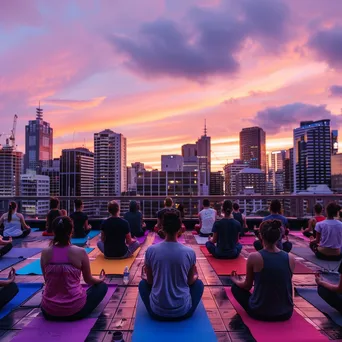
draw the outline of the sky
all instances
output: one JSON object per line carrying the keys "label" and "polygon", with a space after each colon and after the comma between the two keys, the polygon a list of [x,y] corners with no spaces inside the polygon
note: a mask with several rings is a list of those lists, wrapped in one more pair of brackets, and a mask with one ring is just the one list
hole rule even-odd
{"label": "sky", "polygon": [[127,158],[129,163],[139,161],[151,168],[160,168],[160,154],[180,154],[182,144],[195,142],[203,133],[204,119],[212,142],[212,170],[221,170],[226,163],[239,157],[239,132],[243,127],[260,126],[266,131],[268,151],[292,147],[292,131],[302,120],[331,119],[333,129],[339,129],[342,124],[341,112],[342,104],[342,0],[336,0],[129,0],[12,0],[2,2],[0,9],[0,90],[1,144],[10,132],[14,114],[18,115],[17,137],[18,150],[24,151],[24,130],[28,120],[35,118],[35,109],[40,101],[44,116],[54,129],[54,157],[59,157],[61,149],[83,146],[93,150],[93,134],[107,128],[124,135],[128,144]]}

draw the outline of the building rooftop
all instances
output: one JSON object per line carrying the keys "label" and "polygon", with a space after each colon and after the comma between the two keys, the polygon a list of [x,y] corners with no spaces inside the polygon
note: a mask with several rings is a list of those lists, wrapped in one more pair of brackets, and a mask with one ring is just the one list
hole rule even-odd
{"label": "building rooftop", "polygon": [[264,173],[261,169],[255,168],[246,168],[242,169],[239,173],[247,173],[260,174],[264,174]]}

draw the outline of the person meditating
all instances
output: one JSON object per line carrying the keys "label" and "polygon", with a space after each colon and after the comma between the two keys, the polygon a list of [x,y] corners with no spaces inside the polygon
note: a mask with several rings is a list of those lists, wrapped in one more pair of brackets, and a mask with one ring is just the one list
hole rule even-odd
{"label": "person meditating", "polygon": [[1,279],[0,282],[0,310],[16,296],[19,291],[17,284],[15,282],[15,269],[12,267],[10,271],[7,279]]}
{"label": "person meditating", "polygon": [[[41,267],[45,282],[45,288],[42,296],[41,309],[44,316],[47,320],[66,321],[72,321],[84,318],[90,314],[100,303],[106,295],[108,288],[104,281],[105,275],[101,274],[100,278],[94,278],[91,274],[89,258],[84,248],[79,247],[72,245],[70,241],[73,228],[73,221],[68,217],[57,217],[52,224],[52,229],[54,236],[50,246],[42,251],[41,260]],[[81,284],[81,274],[86,284],[90,286],[86,291]]]}
{"label": "person meditating", "polygon": [[53,229],[52,231],[52,226],[54,219],[58,218],[56,217],[64,216],[60,210],[59,209],[59,199],[55,197],[52,197],[50,200],[50,210],[47,215],[46,222],[46,231],[45,231],[41,234],[44,236],[54,236]]}
{"label": "person meditating", "polygon": [[84,208],[84,205],[82,201],[83,200],[77,199],[74,202],[75,209],[76,211],[70,215],[70,217],[73,221],[74,226],[73,235],[74,238],[83,238],[88,235],[92,227],[91,226],[88,221],[88,217],[86,213],[83,212]]}
{"label": "person meditating", "polygon": [[[292,247],[292,243],[288,241],[289,226],[287,218],[282,215],[281,214],[281,204],[279,200],[272,200],[270,206],[270,210],[271,214],[263,219],[263,221],[274,220],[278,220],[282,223],[281,227],[281,231],[282,233],[279,238],[279,241],[277,241],[277,247],[282,250],[288,253],[291,251]],[[263,248],[262,241],[261,239],[255,241],[253,245],[254,245],[254,248],[258,251],[262,249]],[[259,239],[259,231],[259,230],[255,232]],[[283,241],[284,238],[287,241]]]}
{"label": "person meditating", "polygon": [[[244,280],[236,274],[232,276],[233,285],[231,290],[234,297],[245,310],[249,316],[255,319],[265,321],[284,321],[291,318],[293,311],[293,301],[292,276],[295,266],[295,260],[293,256],[281,250],[276,246],[282,233],[281,227],[282,223],[278,220],[269,220],[261,223],[260,228],[260,238],[262,239],[264,248],[262,250],[250,254],[247,261],[246,276]],[[250,290],[253,286],[254,281],[254,290],[251,294]]]}
{"label": "person meditating", "polygon": [[136,201],[131,201],[129,211],[124,214],[124,220],[126,220],[129,224],[130,230],[132,237],[140,237],[144,236],[146,228],[146,224],[143,221],[142,213],[139,211],[139,207]]}
{"label": "person meditating", "polygon": [[116,201],[112,201],[108,203],[108,211],[111,216],[102,223],[101,228],[101,240],[97,244],[100,251],[104,254],[105,258],[115,258],[113,259],[122,258],[127,258],[131,256],[140,246],[139,241],[133,240],[130,231],[130,227],[128,222],[120,217],[120,209],[119,205]]}
{"label": "person meditating", "polygon": [[209,252],[216,258],[227,259],[234,259],[238,257],[242,249],[242,245],[238,242],[241,229],[240,223],[233,218],[232,214],[233,206],[231,200],[225,200],[223,203],[222,210],[225,216],[220,220],[215,222],[212,231],[214,236],[206,242],[206,247]]}
{"label": "person meditating", "polygon": [[316,235],[315,227],[317,223],[325,220],[325,216],[323,215],[322,214],[323,208],[321,204],[320,203],[316,203],[314,207],[315,216],[308,221],[308,227],[305,229],[302,228],[301,230],[304,236],[308,237],[309,238],[313,236],[315,239]]}
{"label": "person meditating", "polygon": [[203,202],[203,208],[199,213],[199,224],[195,224],[195,231],[201,236],[206,236],[208,237],[211,233],[212,235],[212,229],[214,224],[216,220],[216,214],[217,216],[216,210],[210,208],[210,202],[208,199],[204,199]]}
{"label": "person meditating", "polygon": [[10,237],[1,237],[0,235],[0,258],[9,252],[13,247],[12,242],[12,238]]}
{"label": "person meditating", "polygon": [[17,204],[12,201],[9,205],[9,209],[7,213],[3,214],[0,219],[0,225],[4,224],[3,239],[7,240],[9,238],[23,238],[29,235],[31,231],[30,227],[26,223],[23,215],[17,212]]}
{"label": "person meditating", "polygon": [[177,237],[178,233],[181,229],[181,220],[175,212],[167,212],[163,218],[163,230],[166,235],[165,241],[151,246],[147,249],[145,257],[145,264],[143,268],[143,278],[139,284],[139,291],[141,298],[145,305],[147,310],[151,317],[157,320],[181,320],[191,317],[195,311],[201,299],[204,289],[203,283],[198,277],[196,266],[196,256],[194,250],[177,242]]}
{"label": "person meditating", "polygon": [[317,223],[315,227],[316,234],[316,238],[312,238],[310,242],[310,248],[315,254],[317,258],[321,259],[334,261],[338,261],[342,259],[341,249],[342,245],[342,222],[337,219],[336,218],[341,207],[334,202],[332,202],[327,205],[326,210],[327,216],[326,220]]}
{"label": "person meditating", "polygon": [[238,203],[233,203],[233,210],[232,215],[233,213],[233,218],[239,222],[241,226],[241,228],[240,237],[244,236],[245,230],[246,229],[248,230],[246,219],[246,216],[241,213],[240,211],[240,207]]}

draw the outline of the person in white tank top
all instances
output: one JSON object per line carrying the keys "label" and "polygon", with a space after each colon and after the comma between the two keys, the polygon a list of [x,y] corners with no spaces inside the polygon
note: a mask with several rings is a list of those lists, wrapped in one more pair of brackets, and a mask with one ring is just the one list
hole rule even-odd
{"label": "person in white tank top", "polygon": [[5,237],[20,238],[25,237],[30,234],[31,230],[29,226],[26,223],[22,214],[17,213],[17,204],[14,202],[10,202],[9,209],[8,213],[3,214],[0,220],[0,225],[3,224],[4,228],[3,236]]}

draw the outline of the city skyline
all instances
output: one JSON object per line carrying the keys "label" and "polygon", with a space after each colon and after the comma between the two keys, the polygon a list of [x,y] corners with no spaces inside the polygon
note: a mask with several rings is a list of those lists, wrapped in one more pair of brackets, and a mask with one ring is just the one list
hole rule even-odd
{"label": "city skyline", "polygon": [[[0,62],[2,100],[0,110],[4,134],[10,133],[13,115],[18,114],[17,140],[18,150],[24,152],[25,126],[33,117],[40,99],[45,119],[54,128],[54,157],[59,157],[62,149],[84,146],[93,151],[93,134],[108,128],[127,137],[127,164],[136,161],[144,162],[146,167],[160,168],[160,154],[181,154],[181,145],[195,141],[202,135],[204,118],[207,119],[208,135],[212,137],[212,171],[222,170],[223,165],[239,157],[238,132],[244,127],[260,126],[267,134],[266,151],[287,149],[293,145],[292,129],[298,126],[300,121],[330,119],[334,130],[341,127],[341,102],[342,86],[339,75],[342,67],[342,28],[338,26],[342,11],[342,2],[332,0],[327,7],[325,1],[305,0],[274,1],[266,0],[237,2],[209,0],[174,1],[148,0],[138,4],[131,2],[103,2],[102,6],[96,7],[94,2],[75,1],[72,5],[60,2],[46,4],[42,1],[26,1],[22,7],[14,0],[5,3],[0,14]],[[169,59],[176,46],[178,51],[174,59]],[[164,50],[163,43],[174,39]],[[1,137],[2,145],[6,136]]]}

